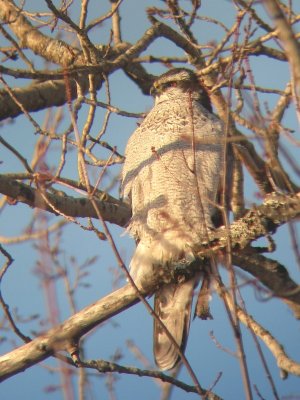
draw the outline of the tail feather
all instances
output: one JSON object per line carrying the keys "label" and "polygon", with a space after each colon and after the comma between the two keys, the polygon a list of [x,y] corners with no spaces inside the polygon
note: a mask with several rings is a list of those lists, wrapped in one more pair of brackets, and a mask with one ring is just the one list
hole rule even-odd
{"label": "tail feather", "polygon": [[[198,282],[198,278],[194,277],[186,282],[178,284],[169,284],[164,286],[155,294],[154,305],[155,312],[168,330],[181,350],[184,351],[186,346],[190,325],[193,294],[194,288]],[[173,368],[180,359],[177,348],[167,335],[161,324],[155,318],[154,323],[154,338],[153,342],[155,362],[161,370],[168,370]]]}
{"label": "tail feather", "polygon": [[[193,294],[194,288],[200,279],[197,275],[184,283],[170,284],[166,284],[155,293],[154,304],[155,312],[168,330],[181,350],[185,350],[190,325]],[[130,264],[130,272],[136,284],[139,288],[143,288],[156,271],[159,266],[170,260],[179,260],[182,256],[186,260],[194,261],[193,254],[186,251],[186,238],[175,232],[171,233],[169,231],[156,240],[149,243],[141,241],[139,242]],[[157,366],[163,370],[172,369],[180,359],[177,348],[167,335],[161,324],[155,318],[154,323],[154,355]]]}

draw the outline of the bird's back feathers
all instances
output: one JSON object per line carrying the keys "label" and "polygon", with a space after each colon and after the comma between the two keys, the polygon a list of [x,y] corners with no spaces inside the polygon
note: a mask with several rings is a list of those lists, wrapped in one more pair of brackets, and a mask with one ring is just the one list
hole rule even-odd
{"label": "bird's back feathers", "polygon": [[[207,236],[212,225],[211,217],[215,208],[217,192],[220,184],[221,170],[224,148],[222,123],[211,113],[209,108],[200,104],[202,90],[195,74],[185,69],[177,69],[163,75],[154,84],[156,96],[155,105],[141,124],[131,136],[127,145],[125,153],[126,159],[122,174],[122,193],[131,200],[132,216],[128,229],[139,242],[130,265],[130,270],[138,286],[151,274],[155,274],[160,267],[173,264],[182,259],[193,261],[192,248]],[[187,282],[178,284],[169,284],[161,288],[155,297],[155,311],[180,348],[184,350],[189,330],[193,290],[198,278],[194,278]],[[179,358],[176,348],[160,324],[155,320],[154,327],[154,351],[156,362],[161,369],[170,369],[175,365]]]}

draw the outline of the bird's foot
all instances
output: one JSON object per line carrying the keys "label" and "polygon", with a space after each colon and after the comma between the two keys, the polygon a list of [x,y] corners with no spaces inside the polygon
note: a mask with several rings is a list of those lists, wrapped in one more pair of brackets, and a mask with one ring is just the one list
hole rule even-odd
{"label": "bird's foot", "polygon": [[179,283],[185,282],[186,281],[192,277],[193,277],[196,271],[196,264],[197,266],[199,262],[200,261],[196,259],[191,261],[192,260],[186,260],[188,259],[184,258],[175,263],[175,261],[172,265],[173,268],[171,273],[174,279]]}

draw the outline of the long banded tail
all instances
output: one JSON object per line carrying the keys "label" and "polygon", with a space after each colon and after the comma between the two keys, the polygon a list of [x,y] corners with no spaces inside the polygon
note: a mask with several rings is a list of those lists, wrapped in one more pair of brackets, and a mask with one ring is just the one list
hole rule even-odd
{"label": "long banded tail", "polygon": [[[168,330],[181,350],[184,351],[186,346],[190,325],[193,294],[194,289],[198,281],[198,277],[194,277],[184,283],[164,285],[155,295],[154,304],[154,308],[157,315]],[[155,318],[154,323],[154,337],[153,342],[155,362],[161,370],[168,370],[173,368],[180,359],[177,348],[167,335],[161,324]]]}

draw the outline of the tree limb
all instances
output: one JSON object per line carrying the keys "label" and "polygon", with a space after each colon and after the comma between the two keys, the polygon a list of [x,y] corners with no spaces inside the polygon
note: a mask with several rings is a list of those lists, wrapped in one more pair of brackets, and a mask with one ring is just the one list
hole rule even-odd
{"label": "tree limb", "polygon": [[[194,249],[199,256],[209,256],[225,249],[228,243],[228,234],[230,238],[234,264],[256,277],[276,296],[284,300],[294,313],[296,318],[300,318],[300,293],[299,286],[290,278],[286,269],[275,261],[258,254],[254,254],[255,250],[247,248],[253,241],[275,231],[277,227],[300,216],[300,195],[284,195],[272,194],[267,196],[263,204],[254,207],[243,217],[231,224],[229,232],[225,227],[221,227],[210,234],[208,242],[203,242]],[[57,210],[63,214],[72,217],[83,217],[98,218],[95,209],[88,198],[77,198],[45,192],[41,194],[40,190],[19,182],[4,175],[0,175],[0,192],[16,202],[21,202],[35,208],[39,208],[55,214]],[[104,220],[124,227],[129,221],[131,213],[129,207],[124,203],[105,194],[105,200],[94,199]],[[48,203],[43,199],[47,197]],[[48,205],[53,204],[53,208]]]}
{"label": "tree limb", "polygon": [[43,34],[35,27],[22,15],[22,11],[15,5],[13,1],[0,0],[0,19],[6,24],[7,24],[21,42],[23,47],[30,48],[34,53],[39,55],[49,61],[57,64],[66,66],[74,64],[75,60],[81,54],[81,51],[71,46],[60,40],[53,39]]}
{"label": "tree limb", "polygon": [[[28,205],[33,208],[37,208],[56,214],[56,210],[67,216],[84,218],[89,217],[94,218],[98,218],[95,210],[88,198],[78,198],[46,192],[41,193],[41,191],[30,186],[12,179],[4,175],[0,175],[0,193],[1,193],[9,197],[14,202],[21,202]],[[131,214],[130,210],[126,204],[105,194],[104,196],[109,200],[99,200],[96,196],[95,201],[100,213],[106,221],[116,224],[120,226],[125,226],[129,219]],[[44,197],[45,195],[47,197],[48,203],[45,202]],[[49,204],[53,205],[52,209]]]}
{"label": "tree limb", "polygon": [[[51,80],[53,81],[37,82],[23,88],[17,88],[11,89],[17,100],[23,105],[27,112],[32,112],[56,106],[62,106],[67,102],[66,85],[64,80]],[[0,90],[0,121],[9,118],[13,118],[23,113],[19,106],[5,90]],[[72,100],[77,97],[76,85],[75,81],[70,79],[70,93]],[[84,77],[79,80],[82,88],[88,89],[86,77]]]}
{"label": "tree limb", "polygon": [[294,84],[293,86],[295,91],[296,103],[299,109],[300,102],[299,97],[300,99],[300,45],[295,36],[290,24],[287,20],[278,3],[276,0],[264,0],[264,4],[266,9],[270,16],[274,21],[275,25],[277,29],[277,34],[282,43],[288,60],[291,68]]}
{"label": "tree limb", "polygon": [[[0,382],[5,380],[14,375],[21,372],[54,354],[61,351],[67,351],[71,354],[78,354],[78,342],[83,335],[88,332],[96,326],[139,302],[138,292],[128,283],[127,285],[106,296],[72,316],[61,324],[51,329],[46,333],[5,355],[0,358]],[[270,343],[266,338],[265,343],[276,355],[280,347],[280,359],[283,364],[286,371],[300,376],[300,366],[296,363],[288,358],[273,337]],[[150,278],[140,292],[143,296],[151,294],[161,285],[161,278],[158,274]],[[250,317],[248,318],[244,313],[239,310],[238,315],[242,322],[252,327],[259,336],[263,336],[264,329],[260,326]]]}
{"label": "tree limb", "polygon": [[282,345],[274,338],[270,332],[265,329],[262,325],[255,321],[255,319],[239,306],[234,305],[231,297],[229,293],[224,292],[219,294],[227,299],[226,300],[232,310],[236,309],[238,319],[247,327],[252,330],[253,333],[262,340],[269,349],[273,355],[277,362],[278,367],[288,373],[300,376],[300,364],[288,357],[284,350]]}
{"label": "tree limb", "polygon": [[[276,228],[300,216],[300,193],[287,195],[272,193],[267,196],[262,204],[254,207],[242,218],[232,223],[230,227],[230,237],[232,249],[237,250],[243,249],[248,246],[251,242],[265,236],[266,234],[275,232]],[[54,213],[53,209],[46,204],[38,190],[10,178],[5,175],[0,175],[0,192],[18,202],[22,202],[32,207],[40,208]],[[59,195],[46,192],[46,195],[50,203],[57,209],[66,215],[74,217],[85,217],[98,218],[87,198],[75,198],[65,195]],[[99,204],[99,209],[105,221],[117,224],[123,226],[129,221],[130,215],[130,211],[127,205],[116,199],[109,197],[109,201],[102,201],[96,200]],[[228,232],[225,227],[221,227],[211,234],[211,239],[206,242],[204,241],[194,249],[203,255],[209,255],[212,251],[216,251],[226,247],[228,239]]]}
{"label": "tree limb", "polygon": [[254,276],[271,291],[271,295],[281,298],[289,307],[293,311],[295,318],[300,319],[300,286],[295,283],[290,277],[286,268],[277,261],[266,257],[261,254],[255,253],[255,249],[246,249],[241,253],[234,251],[232,256],[233,264]]}
{"label": "tree limb", "polygon": [[[26,344],[1,357],[0,358],[0,382],[7,379],[11,376],[21,372],[52,355],[57,351],[66,350],[72,354],[80,337],[105,320],[123,311],[139,301],[138,296],[136,292],[131,285],[127,284],[126,286],[106,296],[95,303],[87,307],[78,313],[72,316],[63,323],[51,329],[46,333]],[[158,280],[152,286],[153,289]],[[148,290],[152,287],[150,284]]]}
{"label": "tree limb", "polygon": [[288,195],[272,193],[265,198],[264,202],[260,205],[256,205],[248,211],[246,215],[231,224],[229,233],[224,226],[216,230],[211,236],[211,240],[196,247],[196,251],[202,254],[216,251],[226,247],[228,243],[228,233],[230,236],[230,241],[232,250],[239,250],[244,249],[253,241],[265,236],[268,233],[274,233],[279,226],[300,216],[300,194]]}
{"label": "tree limb", "polygon": [[[188,385],[178,380],[171,376],[158,371],[154,371],[147,369],[141,369],[134,367],[125,367],[118,364],[101,360],[92,360],[83,362],[79,365],[86,368],[95,369],[102,373],[112,372],[121,374],[123,373],[131,375],[144,376],[160,379],[163,382],[167,382],[189,393],[198,393],[196,387]],[[219,396],[210,391],[207,391],[205,399],[210,400],[222,400]]]}
{"label": "tree limb", "polygon": [[[137,293],[130,285],[126,286],[107,296],[71,317],[62,324],[29,343],[0,358],[0,380],[4,380],[17,373],[52,355],[58,350],[68,350],[71,354],[77,350],[77,343],[81,336],[100,323],[122,311],[139,301]],[[207,243],[203,243],[196,249],[199,255],[209,255],[225,248],[228,242],[228,234],[230,234],[231,242],[234,253],[247,247],[250,242],[271,232],[284,223],[295,218],[300,215],[300,206],[299,195],[284,195],[272,194],[266,198],[263,204],[252,209],[242,218],[232,224],[229,232],[223,227],[216,230]],[[38,190],[2,176],[0,180],[0,190],[5,191],[16,199],[32,206],[45,208],[45,204]],[[293,284],[292,290],[298,286],[281,273],[281,280],[285,279],[287,283],[281,290],[281,283],[274,285],[274,276],[269,280],[266,270],[251,269],[251,263],[242,263],[237,254],[236,259],[242,268],[255,275],[267,286],[275,290],[276,295],[298,304],[298,311],[300,302],[298,291],[294,293],[283,293],[289,283]],[[78,216],[78,211],[92,213],[93,208],[88,203],[87,199],[74,199],[67,196],[56,196],[48,193],[47,197],[56,203],[57,207],[63,207],[65,212],[71,212]],[[99,206],[105,217],[110,221],[116,223],[118,219],[111,210],[119,211],[117,204],[110,204],[107,210],[105,202],[99,200]],[[142,290],[143,296],[153,293],[161,283],[161,276],[153,276]],[[292,371],[298,373],[298,370],[292,362]],[[123,214],[121,220],[123,225],[126,221]],[[77,207],[71,207],[74,201]],[[285,369],[288,369],[288,363],[285,363]]]}

